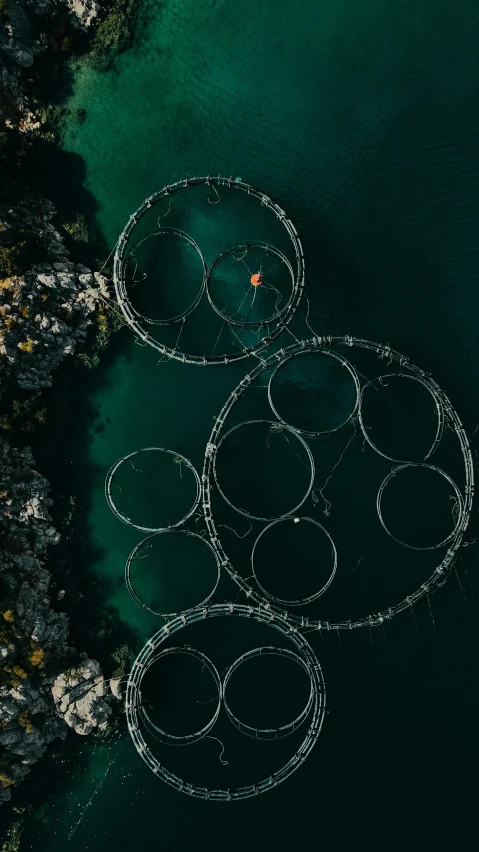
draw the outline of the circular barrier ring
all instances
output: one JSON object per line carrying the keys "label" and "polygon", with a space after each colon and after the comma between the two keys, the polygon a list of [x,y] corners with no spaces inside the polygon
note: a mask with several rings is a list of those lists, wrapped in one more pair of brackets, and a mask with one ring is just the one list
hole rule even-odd
{"label": "circular barrier ring", "polygon": [[[139,712],[151,733],[154,730],[161,740],[167,744],[180,746],[190,744],[203,738],[212,729],[218,718],[221,709],[222,699],[222,684],[220,675],[211,660],[203,653],[189,646],[167,648],[151,659],[148,665],[144,670],[138,686],[139,698]],[[141,693],[141,682],[149,667],[160,659],[173,654],[183,654],[198,659],[210,673],[216,685],[218,692],[218,702],[213,716],[203,728],[191,734],[179,735],[174,735],[167,732],[152,721],[144,706]]]}
{"label": "circular barrier ring", "polygon": [[[281,605],[294,606],[301,606],[312,602],[321,596],[329,587],[333,580],[337,570],[337,551],[333,540],[331,536],[324,526],[315,520],[307,517],[286,517],[272,522],[262,530],[256,539],[253,546],[251,556],[251,563],[252,573],[259,588],[266,597],[270,600]],[[299,522],[308,522],[314,525],[324,532],[329,540],[332,548],[333,560],[333,565],[332,570],[327,580],[319,590],[312,595],[296,600],[284,599],[274,595],[266,590],[259,580],[255,570],[254,561],[255,550],[261,538],[266,532],[279,523],[284,523],[289,521],[294,523]]]}
{"label": "circular barrier ring", "polygon": [[199,246],[194,239],[185,232],[179,229],[170,227],[163,227],[159,228],[153,228],[141,235],[131,248],[128,255],[124,260],[124,265],[125,269],[136,249],[140,247],[144,242],[153,237],[158,236],[173,235],[178,237],[194,248],[198,254],[200,258],[202,266],[202,280],[199,290],[192,303],[181,313],[173,317],[161,320],[154,320],[142,314],[133,307],[130,300],[127,295],[128,286],[125,285],[123,298],[129,309],[134,316],[150,325],[161,326],[166,326],[175,324],[184,320],[193,312],[200,302],[205,290],[207,271],[206,263]]}
{"label": "circular barrier ring", "polygon": [[[309,447],[301,435],[295,430],[287,424],[280,424],[264,419],[258,419],[245,421],[231,428],[214,448],[212,452],[212,462],[213,474],[218,491],[229,506],[236,511],[249,519],[264,521],[279,520],[286,518],[295,513],[302,506],[309,496],[312,490],[315,476],[315,468],[313,456]],[[219,484],[216,471],[216,460],[218,452],[222,444],[232,433],[245,426],[251,425],[258,423],[265,423],[271,426],[277,426],[281,427],[277,431],[287,430],[291,435],[299,440],[306,452],[311,470],[310,482],[307,490],[304,496],[299,503],[290,510],[276,518],[256,516],[237,506],[230,501],[225,495]]]}
{"label": "circular barrier ring", "polygon": [[[276,417],[283,425],[288,426],[298,433],[307,437],[314,437],[325,434],[331,434],[340,430],[354,419],[358,408],[361,391],[359,379],[354,368],[347,359],[331,351],[316,348],[312,349],[304,349],[288,354],[280,361],[271,375],[268,382],[268,399],[271,409]],[[309,431],[301,429],[284,420],[279,414],[273,402],[273,384],[278,372],[292,360],[303,355],[309,355],[313,353],[331,358],[338,362],[347,369],[353,381],[355,388],[355,400],[353,408],[345,420],[338,426],[332,429],[327,430]]]}
{"label": "circular barrier ring", "polygon": [[[190,461],[185,457],[176,451],[169,449],[157,447],[147,447],[135,451],[123,457],[114,464],[109,470],[105,480],[105,497],[108,505],[112,512],[125,524],[141,531],[149,533],[156,533],[173,529],[183,524],[193,515],[197,508],[201,497],[201,482],[198,473]],[[192,506],[186,515],[178,521],[166,527],[153,528],[140,525],[135,523],[118,509],[111,494],[111,490],[113,478],[116,472],[123,463],[129,461],[142,452],[163,452],[172,455],[176,461],[177,458],[180,464],[183,464],[193,473],[196,487],[196,494]]]}
{"label": "circular barrier ring", "polygon": [[[290,625],[283,617],[254,608],[230,602],[199,608],[186,615],[177,617],[165,625],[146,643],[133,664],[127,684],[125,708],[129,733],[140,756],[155,775],[179,791],[199,799],[215,801],[236,801],[252,797],[273,789],[293,774],[305,761],[319,737],[325,716],[326,694],[324,680],[320,664],[310,645],[298,630]],[[139,710],[143,673],[163,643],[184,627],[204,620],[222,616],[246,618],[270,626],[291,642],[299,654],[303,657],[313,684],[312,714],[309,726],[304,738],[292,757],[278,770],[268,777],[257,782],[231,789],[209,788],[188,782],[172,772],[157,759],[145,739],[141,729],[142,714]]]}
{"label": "circular barrier ring", "polygon": [[204,600],[192,607],[181,611],[183,614],[206,604],[210,601],[216,590],[219,582],[221,569],[214,549],[208,540],[196,533],[186,530],[179,530],[175,528],[167,528],[154,533],[148,536],[136,545],[131,552],[125,566],[125,580],[128,591],[132,599],[142,610],[146,611],[155,616],[169,618],[176,616],[180,612],[160,612],[155,610],[143,601],[134,589],[131,577],[131,567],[140,549],[147,541],[160,535],[177,533],[179,535],[185,535],[197,539],[207,546],[211,552],[217,567],[217,575],[214,587]]}
{"label": "circular barrier ring", "polygon": [[441,440],[444,427],[444,413],[441,398],[434,387],[428,381],[426,377],[397,372],[384,374],[366,383],[362,388],[359,400],[358,413],[358,420],[364,438],[372,450],[384,458],[395,463],[415,463],[405,459],[400,459],[394,458],[386,454],[377,447],[368,434],[368,427],[363,423],[362,408],[364,393],[369,386],[373,386],[375,382],[385,378],[389,378],[397,376],[415,381],[422,385],[428,392],[433,399],[436,407],[437,419],[437,425],[436,432],[431,447],[421,461],[425,461],[433,455]]}
{"label": "circular barrier ring", "polygon": [[[277,322],[288,310],[294,295],[295,274],[289,261],[283,253],[269,244],[258,241],[249,241],[241,243],[229,245],[214,257],[208,269],[206,277],[206,291],[208,300],[212,308],[219,316],[230,324],[244,328],[257,328]],[[280,259],[290,273],[292,287],[291,296],[281,310],[277,310],[271,316],[261,320],[248,321],[234,320],[234,313],[231,317],[219,309],[214,302],[210,290],[210,281],[219,264],[229,255],[234,257],[232,250],[253,249],[258,247]],[[261,282],[257,284],[250,283],[254,298],[256,289],[266,286],[260,275]],[[259,276],[249,275],[252,281]]]}
{"label": "circular barrier ring", "polygon": [[[263,358],[239,383],[231,392],[214,423],[205,451],[202,476],[202,504],[207,530],[222,566],[251,602],[268,614],[283,617],[292,629],[319,630],[348,630],[363,627],[377,626],[410,608],[421,599],[444,584],[451,572],[458,550],[464,543],[464,539],[471,517],[475,487],[473,458],[467,434],[457,413],[447,396],[432,378],[403,355],[387,345],[351,336],[334,336],[324,335],[298,341]],[[396,362],[401,370],[406,369],[416,376],[426,379],[440,399],[446,425],[456,434],[464,464],[464,487],[460,513],[455,532],[443,557],[425,581],[409,594],[391,606],[359,617],[333,621],[301,615],[278,606],[257,591],[256,586],[240,575],[232,563],[221,541],[212,511],[212,495],[214,491],[213,465],[215,456],[216,444],[220,439],[223,426],[233,406],[261,375],[287,357],[302,352],[328,349],[332,346],[343,347],[349,352],[354,345],[388,362]]]}
{"label": "circular barrier ring", "polygon": [[[299,305],[305,285],[305,270],[303,249],[297,230],[282,208],[262,191],[236,177],[214,176],[208,175],[199,177],[193,176],[166,186],[146,199],[129,219],[120,235],[116,244],[113,265],[113,280],[117,302],[126,322],[138,339],[158,351],[161,355],[181,362],[202,366],[231,363],[263,352],[283,331],[294,315]],[[131,309],[126,289],[125,274],[125,258],[128,248],[128,240],[135,226],[156,203],[163,199],[170,199],[178,193],[199,186],[212,187],[216,192],[218,187],[241,192],[259,201],[261,205],[270,210],[283,227],[291,241],[295,257],[294,261],[295,271],[294,291],[287,310],[275,328],[267,331],[267,335],[254,345],[244,347],[239,351],[220,354],[203,355],[189,354],[178,349],[169,347],[152,337]]]}
{"label": "circular barrier ring", "polygon": [[[282,738],[291,734],[303,723],[309,714],[314,700],[314,684],[306,662],[292,650],[284,648],[271,646],[263,646],[252,650],[242,655],[228,668],[223,680],[223,705],[230,721],[243,733],[256,739],[274,740]],[[301,712],[294,721],[276,728],[257,728],[243,723],[233,712],[226,701],[226,688],[232,675],[244,662],[255,657],[266,655],[281,656],[291,659],[302,667],[306,672],[310,681],[310,690],[307,703]]]}
{"label": "circular barrier ring", "polygon": [[[409,549],[422,551],[430,550],[434,550],[446,545],[457,535],[461,525],[463,506],[462,496],[457,486],[452,479],[446,472],[439,468],[430,464],[422,463],[414,463],[408,462],[395,467],[384,479],[379,488],[377,496],[377,511],[380,522],[387,534],[395,541],[399,544]],[[403,541],[390,532],[383,519],[381,509],[381,502],[384,491],[391,479],[401,471],[412,467],[417,467],[430,469],[442,475],[452,487],[454,491],[459,509],[458,516],[453,529],[450,534],[437,544],[426,546],[413,546]]]}

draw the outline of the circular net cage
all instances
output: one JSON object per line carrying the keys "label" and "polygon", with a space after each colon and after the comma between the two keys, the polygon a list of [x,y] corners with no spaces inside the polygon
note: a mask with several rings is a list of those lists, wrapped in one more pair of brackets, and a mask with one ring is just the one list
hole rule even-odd
{"label": "circular net cage", "polygon": [[[170,621],[148,641],[135,660],[128,680],[125,703],[128,728],[136,749],[149,768],[162,780],[179,791],[197,798],[216,801],[234,801],[248,798],[271,790],[288,778],[304,763],[318,739],[325,715],[326,691],[321,667],[308,641],[282,617],[237,603],[224,603],[197,608]],[[269,698],[273,692],[273,704],[261,701],[265,685]],[[222,619],[220,644],[218,640],[218,618]],[[283,701],[279,700],[278,688],[283,691]],[[251,641],[260,643],[251,648]]]}
{"label": "circular net cage", "polygon": [[190,460],[173,450],[156,447],[146,447],[128,454],[113,464],[105,478],[105,496],[108,506],[118,519],[127,525],[144,532],[153,533],[175,528],[186,523],[196,512],[201,497],[201,485],[199,475]]}
{"label": "circular net cage", "polygon": [[215,550],[209,541],[206,530],[201,528],[202,514],[198,508],[201,495],[200,477],[190,460],[174,450],[156,447],[146,447],[128,454],[113,464],[105,478],[105,496],[109,508],[122,523],[139,531],[149,533],[134,546],[125,562],[125,584],[131,600],[146,613],[163,618],[170,618],[181,612],[188,612],[211,601],[220,580],[220,567]]}
{"label": "circular net cage", "polygon": [[272,353],[247,374],[230,395],[215,422],[206,448],[202,480],[202,505],[210,540],[220,563],[252,603],[264,611],[282,615],[292,626],[310,629],[343,629],[379,625],[441,587],[454,569],[458,549],[465,545],[474,491],[474,467],[469,442],[460,419],[451,402],[431,376],[389,346],[349,337],[313,337]]}
{"label": "circular net cage", "polygon": [[304,265],[303,250],[295,226],[281,207],[268,196],[237,177],[208,176],[189,178],[168,186],[146,199],[131,217],[120,235],[114,255],[113,276],[116,297],[123,317],[139,342],[153,347],[161,356],[160,361],[172,359],[199,365],[224,364],[262,352],[285,329],[297,309],[304,287]]}

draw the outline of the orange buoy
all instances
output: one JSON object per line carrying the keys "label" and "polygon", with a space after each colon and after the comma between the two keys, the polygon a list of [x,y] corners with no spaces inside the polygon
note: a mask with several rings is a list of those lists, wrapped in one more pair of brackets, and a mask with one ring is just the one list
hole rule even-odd
{"label": "orange buoy", "polygon": [[251,284],[256,287],[261,285],[263,280],[261,273],[256,273],[251,276]]}

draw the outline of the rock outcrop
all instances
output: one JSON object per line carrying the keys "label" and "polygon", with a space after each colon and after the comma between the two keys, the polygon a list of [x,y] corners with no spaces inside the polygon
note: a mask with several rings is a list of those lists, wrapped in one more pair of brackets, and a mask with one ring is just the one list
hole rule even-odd
{"label": "rock outcrop", "polygon": [[111,695],[97,662],[75,652],[69,645],[67,615],[52,610],[49,594],[51,576],[44,563],[50,547],[58,543],[60,536],[52,525],[49,510],[52,502],[48,494],[48,483],[34,468],[33,458],[29,449],[16,449],[0,439],[0,584],[2,591],[0,598],[0,802],[9,800],[12,788],[22,780],[36,761],[41,758],[51,740],[65,737],[69,726],[78,733],[87,734],[95,729],[104,730],[111,711],[107,698]]}
{"label": "rock outcrop", "polygon": [[[48,512],[52,504],[47,480],[37,472],[30,449],[13,446],[0,435],[0,804],[10,799],[12,789],[27,775],[54,739],[66,737],[69,728],[82,735],[106,729],[114,695],[121,696],[120,683],[110,690],[97,663],[69,646],[68,617],[51,606],[51,574],[47,567],[50,549],[61,540]],[[62,237],[54,225],[55,209],[50,202],[35,195],[13,178],[14,193],[0,195],[16,202],[0,205],[0,248],[3,252],[0,286],[0,399],[12,402],[14,389],[20,389],[20,399],[37,397],[39,390],[51,386],[53,370],[84,341],[95,317],[103,347],[108,336],[108,321],[98,308],[108,299],[107,279],[85,267],[71,263]],[[67,53],[71,33],[88,29],[102,8],[95,0],[0,0],[0,130],[11,127],[15,133],[3,132],[0,149],[13,137],[21,140],[20,151],[30,147],[40,124],[30,110],[25,90],[34,58],[47,49]],[[1,414],[1,429],[11,430],[10,414]],[[30,246],[44,262],[32,266]],[[15,253],[21,249],[29,259],[20,261]],[[56,601],[63,600],[65,589],[56,591]],[[23,275],[13,274],[28,269]]]}
{"label": "rock outcrop", "polygon": [[73,354],[78,343],[84,342],[98,304],[108,299],[107,279],[98,273],[93,274],[86,267],[63,261],[58,263],[34,266],[23,277],[13,277],[0,281],[0,357],[4,357],[8,372],[12,374],[14,383],[25,390],[36,390],[51,386],[51,373],[67,355]]}
{"label": "rock outcrop", "polygon": [[79,26],[85,29],[89,27],[101,11],[101,6],[94,0],[67,0],[67,4],[72,13],[73,19]]}
{"label": "rock outcrop", "polygon": [[[62,22],[62,32],[73,31],[87,31],[101,11],[101,6],[94,0],[4,0],[0,5],[0,86],[6,95],[9,108],[13,106],[18,114],[16,122],[24,125],[20,129],[31,129],[39,126],[32,117],[29,108],[22,76],[22,70],[31,68],[36,57],[47,49],[47,45],[41,35]],[[0,97],[0,118],[11,124],[12,120],[2,107],[2,101]]]}
{"label": "rock outcrop", "polygon": [[79,734],[86,735],[97,729],[101,731],[108,726],[108,717],[112,711],[110,705],[104,698],[110,695],[98,662],[85,657],[79,665],[59,675],[55,680],[52,687],[52,693],[58,713],[69,727]]}

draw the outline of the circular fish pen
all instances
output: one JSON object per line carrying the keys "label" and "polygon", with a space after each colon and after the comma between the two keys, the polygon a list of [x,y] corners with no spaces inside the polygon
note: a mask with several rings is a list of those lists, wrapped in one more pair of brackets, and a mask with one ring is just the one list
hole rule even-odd
{"label": "circular fish pen", "polygon": [[[266,243],[256,242],[246,242],[224,248],[213,258],[206,275],[206,290],[210,306],[222,319],[233,325],[243,328],[257,328],[270,325],[279,321],[287,314],[295,287],[295,273],[288,259],[282,252]],[[239,305],[233,314],[226,314],[215,302],[212,293],[212,282],[214,274],[227,259],[232,259],[236,264],[241,263],[246,267],[245,284]],[[288,272],[291,286],[291,293],[285,304],[281,306],[282,294],[268,282],[268,275],[276,268],[283,264]],[[264,253],[266,258],[271,257],[275,258],[271,269],[263,270],[261,260],[258,265],[259,271],[254,273],[246,263],[245,258],[249,252],[255,251],[260,254]],[[255,305],[259,306],[259,301],[263,294],[272,294],[273,313],[262,318],[252,318],[252,312]],[[239,315],[243,308],[244,314],[242,319]]]}
{"label": "circular fish pen", "polygon": [[155,616],[169,618],[176,616],[178,612],[161,611],[144,600],[142,595],[135,588],[135,584],[131,574],[136,562],[146,557],[141,553],[143,549],[151,547],[152,542],[158,541],[160,536],[173,535],[185,537],[205,548],[211,556],[215,567],[216,578],[212,588],[205,598],[188,609],[182,609],[183,614],[197,607],[206,605],[212,598],[220,580],[220,566],[214,549],[208,540],[200,535],[188,530],[166,529],[149,536],[136,545],[128,557],[125,567],[125,582],[131,598],[141,609]]}
{"label": "circular fish pen", "polygon": [[[382,526],[388,535],[401,546],[416,550],[434,550],[442,547],[455,539],[462,521],[462,505],[463,501],[462,496],[457,485],[447,473],[439,468],[429,464],[405,463],[394,468],[383,481],[380,486],[377,497],[377,514]],[[415,467],[421,467],[436,472],[447,481],[452,488],[456,501],[456,518],[454,527],[451,532],[440,541],[434,544],[419,546],[408,543],[400,539],[391,532],[384,520],[382,510],[382,501],[383,495],[387,486],[398,473]]]}
{"label": "circular fish pen", "polygon": [[[139,341],[152,347],[165,358],[202,366],[228,363],[261,353],[280,335],[291,320],[299,304],[304,287],[304,259],[302,246],[296,228],[282,208],[268,196],[239,178],[215,176],[189,177],[167,186],[146,199],[129,220],[119,237],[114,254],[113,277],[116,298],[124,319]],[[220,204],[225,191],[251,198],[281,226],[280,238],[287,241],[291,258],[271,242],[247,240],[228,245],[216,253],[208,266],[200,243],[182,228],[164,226],[163,219],[170,214],[176,199],[195,188],[206,188],[212,196],[205,199],[207,212],[211,213],[211,205]],[[158,245],[165,246],[165,237],[173,237],[184,247],[190,247],[199,262],[197,273],[198,280],[191,293],[185,295],[186,303],[178,310],[163,310],[157,319],[133,304],[135,291],[144,292],[152,275],[143,270],[138,255],[142,251],[146,259],[144,268],[149,270]],[[213,280],[228,260],[243,273],[233,286],[223,288],[233,299],[235,309],[231,312],[218,302]],[[202,338],[204,344],[202,353],[186,352],[180,345],[188,323],[198,313],[200,331],[191,339]],[[204,329],[211,326],[203,309],[205,305],[211,308],[215,317],[221,321],[219,328],[215,328],[211,342],[204,341]],[[157,339],[155,328],[179,328],[169,342]],[[180,292],[193,273],[190,263],[179,285],[175,280],[175,290]],[[286,279],[279,286],[271,276],[278,275],[278,268],[285,271]],[[273,265],[263,270],[262,256],[271,260]],[[168,202],[167,210],[157,214],[163,200]],[[227,348],[220,341],[227,333],[230,339]],[[246,259],[251,254],[255,265],[250,267]],[[141,230],[151,218],[153,226]]]}
{"label": "circular fish pen", "polygon": [[[243,733],[253,738],[270,740],[279,739],[289,735],[300,727],[309,714],[314,700],[314,682],[310,675],[308,664],[304,658],[296,653],[286,648],[267,646],[256,648],[242,655],[227,669],[223,679],[223,705],[230,721]],[[307,701],[302,711],[293,721],[276,728],[262,728],[254,727],[243,722],[231,709],[226,699],[226,688],[233,674],[239,667],[255,657],[267,655],[286,657],[293,661],[304,669],[310,680],[310,689]]]}
{"label": "circular fish pen", "polygon": [[[327,589],[332,582],[336,573],[337,567],[337,552],[334,542],[329,533],[323,525],[312,519],[307,517],[286,517],[275,520],[262,530],[254,542],[251,554],[251,567],[252,573],[257,585],[266,598],[273,601],[277,604],[289,606],[302,606],[311,603],[321,596]],[[258,573],[255,567],[255,554],[259,544],[263,536],[274,529],[278,523],[299,523],[302,522],[313,525],[323,533],[327,538],[331,547],[332,563],[331,571],[325,582],[313,593],[296,600],[282,598],[267,591],[264,585],[260,581],[258,577]]]}
{"label": "circular fish pen", "polygon": [[151,229],[144,234],[131,246],[125,262],[125,268],[132,259],[135,266],[133,273],[133,287],[141,282],[136,279],[137,269],[137,263],[135,253],[146,241],[156,237],[167,236],[173,236],[183,241],[194,248],[200,260],[202,267],[202,276],[200,285],[198,291],[193,300],[185,309],[175,316],[161,319],[156,319],[145,316],[138,311],[130,304],[129,308],[139,321],[152,325],[172,325],[184,321],[195,309],[198,305],[203,295],[205,288],[207,276],[207,267],[202,253],[197,243],[187,234],[181,230],[176,228],[171,228],[163,227],[161,228]]}
{"label": "circular fish pen", "polygon": [[[456,554],[463,543],[470,518],[474,491],[474,468],[469,442],[459,416],[446,395],[431,377],[389,346],[358,338],[327,336],[304,340],[271,354],[246,375],[230,395],[215,422],[206,448],[202,478],[202,503],[207,529],[221,565],[253,604],[266,613],[282,616],[292,627],[310,629],[346,629],[379,625],[433,592],[444,583],[451,572]],[[314,481],[301,506],[304,517],[295,516],[298,507],[273,519],[243,512],[224,495],[224,483],[219,484],[216,467],[218,454],[226,437],[250,420],[228,429],[229,415],[241,405],[250,413],[253,407],[252,399],[265,410],[266,405],[278,417],[274,429],[284,429],[308,442],[312,459],[311,469]],[[355,496],[351,478],[344,476],[338,485],[338,494],[347,497],[359,519],[371,505],[376,534],[381,537],[379,550],[383,564],[388,562],[388,547],[393,545],[419,551],[433,551],[444,546],[445,553],[427,569],[426,578],[390,604],[347,619],[296,613],[293,608],[316,602],[324,608],[337,583],[351,579],[353,589],[357,589],[363,561],[363,556],[345,569],[343,555],[349,545],[347,530],[336,520],[337,533],[332,533],[331,504],[324,494],[352,441],[362,439],[362,448],[358,450],[363,480],[374,499]],[[317,592],[299,596],[267,592],[268,584],[256,577],[255,552],[267,529],[279,531],[279,521],[287,521],[291,529],[306,529],[304,522],[317,523],[308,514],[322,506],[325,519],[321,524],[333,548],[333,571],[320,582]],[[415,472],[425,470],[439,474],[446,489],[444,516],[452,512],[452,529],[435,544],[409,544],[407,537],[390,531],[390,525],[384,517],[383,501],[393,479],[405,469]],[[414,453],[384,450],[376,438],[366,409],[367,393],[399,425],[404,414],[391,399],[393,378],[401,393],[412,388],[427,400],[431,414],[430,435],[424,437],[425,426],[419,423],[421,441],[424,445],[413,460],[409,460]],[[317,424],[307,417],[323,410],[317,401],[323,399],[325,388],[321,386],[316,397],[304,379],[303,385],[310,410],[294,404],[292,416],[285,414],[276,398],[276,381],[288,364],[306,364],[307,354],[323,360],[334,377],[341,376],[344,384],[329,422]],[[318,453],[321,436],[330,441],[349,428],[350,436],[335,464],[324,475],[324,484],[318,487]],[[268,526],[254,534],[252,548],[246,542],[251,529],[242,534],[232,528],[228,546],[224,542],[232,525],[231,514],[223,516],[230,507],[253,521],[269,521]],[[443,453],[457,469],[457,475],[450,475],[436,459]],[[405,458],[400,466],[381,473],[378,465]],[[367,358],[381,374],[373,379],[364,373]],[[297,402],[295,382],[289,378],[285,385],[293,403]],[[383,565],[379,564],[375,574],[377,586],[382,588]],[[394,373],[381,368],[384,361],[397,365]],[[298,555],[294,572],[302,566]],[[395,557],[402,566],[408,566],[400,556]],[[407,572],[399,581],[404,584],[409,576]],[[358,539],[365,534],[359,528]]]}
{"label": "circular fish pen", "polygon": [[216,667],[208,657],[200,651],[188,646],[181,647],[169,647],[157,653],[150,661],[150,666],[165,657],[173,655],[185,655],[198,660],[204,669],[209,672],[217,690],[218,699],[215,710],[210,720],[199,730],[188,734],[180,735],[170,733],[154,723],[147,711],[141,696],[141,683],[145,673],[145,669],[140,680],[138,709],[140,717],[150,731],[154,731],[154,735],[159,737],[162,741],[170,745],[181,746],[191,744],[206,736],[216,723],[221,709],[223,690],[221,678]]}
{"label": "circular fish pen", "polygon": [[[278,427],[273,421],[259,420],[250,420],[235,426],[224,435],[218,443],[213,457],[212,470],[215,483],[219,493],[232,509],[249,519],[265,521],[278,519],[287,517],[298,510],[307,499],[310,494],[313,487],[315,473],[314,460],[311,452],[307,444],[300,434],[287,425]],[[219,478],[217,472],[217,461],[224,442],[237,431],[257,424],[267,425],[271,431],[277,434],[289,433],[290,437],[298,441],[306,455],[309,468],[309,480],[304,494],[299,501],[299,502],[278,518],[272,518],[256,515],[246,509],[234,504],[226,495],[219,482]]]}
{"label": "circular fish pen", "polygon": [[[105,480],[105,497],[108,505],[115,516],[125,524],[141,531],[149,533],[156,533],[183,525],[196,511],[201,497],[201,483],[197,471],[189,460],[174,450],[155,447],[146,447],[128,454],[117,461],[109,470]],[[173,464],[177,465],[181,477],[183,468],[193,476],[194,482],[195,494],[192,504],[186,513],[178,520],[170,523],[168,519],[156,526],[150,526],[135,522],[117,506],[118,497],[122,492],[121,486],[116,485],[118,496],[114,497],[115,484],[114,480],[121,469],[130,466],[133,471],[143,474],[143,469],[136,467],[136,463],[144,452],[150,454],[149,458],[153,458],[153,454],[164,454],[171,459]]]}
{"label": "circular fish pen", "polygon": [[[143,647],[133,665],[128,680],[125,705],[128,729],[136,749],[149,768],[162,780],[179,791],[196,798],[214,801],[235,801],[248,798],[271,790],[292,775],[305,761],[319,737],[325,714],[326,691],[321,667],[310,645],[299,631],[278,615],[235,603],[225,603],[196,609],[165,624]],[[143,732],[143,727],[151,732],[152,728],[162,741],[175,745],[186,745],[208,736],[218,718],[221,706],[225,707],[227,717],[237,730],[255,739],[280,739],[294,732],[310,717],[309,726],[302,742],[291,757],[280,769],[256,782],[231,788],[209,787],[189,782],[168,768],[155,755]],[[225,701],[225,690],[234,672],[243,664],[254,657],[267,655],[279,656],[295,662],[306,672],[310,683],[309,695],[304,708],[292,722],[277,728],[253,728],[240,720]],[[153,663],[164,656],[181,653],[195,657],[205,666],[215,683],[218,698],[213,715],[201,729],[190,734],[178,736],[170,734],[160,726],[153,726],[150,713],[145,712],[142,690],[143,679]],[[163,644],[185,627],[218,617],[243,618],[271,627],[292,643],[294,650],[271,646],[262,646],[243,654],[230,665],[222,680],[212,661],[201,652],[187,646],[162,649]]]}
{"label": "circular fish pen", "polygon": [[[300,352],[287,350],[288,354],[283,358],[271,374],[268,383],[268,399],[271,410],[279,422],[300,434],[311,437],[332,433],[338,431],[352,421],[358,411],[361,392],[359,378],[353,367],[346,358],[334,352],[322,350],[318,353],[316,349],[304,348]],[[349,376],[354,390],[354,402],[347,416],[338,424],[326,429],[307,430],[285,420],[278,411],[273,398],[275,393],[274,387],[292,359],[302,355],[310,354],[314,352],[321,356],[325,355],[344,372]]]}

